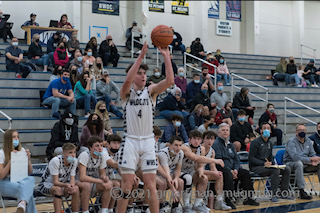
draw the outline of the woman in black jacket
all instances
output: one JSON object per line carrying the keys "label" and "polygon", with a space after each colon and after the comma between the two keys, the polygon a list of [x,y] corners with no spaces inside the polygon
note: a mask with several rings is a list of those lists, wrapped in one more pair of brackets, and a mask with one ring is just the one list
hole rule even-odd
{"label": "woman in black jacket", "polygon": [[53,59],[53,52],[52,54],[44,55],[42,49],[41,45],[39,44],[40,40],[40,38],[39,34],[34,34],[32,40],[33,41],[29,47],[28,50],[28,59],[33,63],[39,66],[44,66],[44,72],[47,72],[48,64],[49,66],[49,61]]}
{"label": "woman in black jacket", "polygon": [[254,111],[256,108],[251,106],[250,103],[249,96],[248,98],[249,89],[245,87],[243,87],[242,89],[241,87],[240,93],[237,93],[234,98],[233,101],[233,108],[241,109],[245,110],[247,115],[249,116],[248,121],[251,125],[253,125],[253,121]]}

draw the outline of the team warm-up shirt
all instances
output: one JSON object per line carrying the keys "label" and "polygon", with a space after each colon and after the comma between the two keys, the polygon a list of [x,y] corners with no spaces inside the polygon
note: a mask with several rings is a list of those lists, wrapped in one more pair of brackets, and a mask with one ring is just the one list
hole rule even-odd
{"label": "team warm-up shirt", "polygon": [[170,173],[172,173],[175,171],[176,167],[176,165],[182,165],[183,157],[184,159],[184,154],[182,150],[177,154],[175,156],[171,157],[169,147],[167,147],[165,148],[160,150],[158,155],[161,167],[162,166],[168,166],[170,170]]}
{"label": "team warm-up shirt", "polygon": [[[195,162],[186,157],[184,157],[182,165],[182,169],[180,170],[184,173],[188,173],[190,174],[194,173],[195,163]],[[200,145],[197,149],[195,154],[200,156],[201,154],[201,147]],[[191,147],[189,145],[189,144],[185,146]]]}
{"label": "team warm-up shirt", "polygon": [[79,164],[81,164],[86,167],[86,175],[91,177],[98,178],[99,178],[99,171],[100,169],[104,169],[108,166],[107,165],[106,161],[110,159],[110,157],[106,151],[103,151],[101,156],[98,156],[98,158],[94,158],[91,156],[89,151],[85,151],[81,153],[78,158]]}

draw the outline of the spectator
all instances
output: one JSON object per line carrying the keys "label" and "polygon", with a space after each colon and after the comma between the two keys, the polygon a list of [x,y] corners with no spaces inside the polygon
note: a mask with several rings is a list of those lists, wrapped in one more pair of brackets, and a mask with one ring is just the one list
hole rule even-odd
{"label": "spectator", "polygon": [[196,38],[192,43],[190,47],[191,49],[191,54],[201,59],[205,59],[206,58],[206,54],[205,54],[203,46],[200,42],[200,38]]}
{"label": "spectator", "polygon": [[65,45],[65,43],[64,42],[60,42],[59,41],[58,46],[55,51],[53,56],[55,64],[56,65],[60,66],[65,67],[69,61],[69,59]]}
{"label": "spectator", "polygon": [[230,126],[232,126],[233,119],[232,104],[231,102],[227,101],[224,107],[218,111],[216,115],[215,120],[216,125],[220,125],[222,123],[226,123]]}
{"label": "spectator", "polygon": [[43,104],[51,106],[52,112],[52,117],[57,117],[55,118],[60,119],[60,115],[58,111],[60,106],[68,106],[72,113],[76,115],[76,100],[74,97],[74,95],[71,84],[69,80],[70,76],[70,74],[68,70],[64,70],[62,74],[62,77],[51,82],[45,93],[43,97]]}
{"label": "spectator", "polygon": [[171,91],[177,89],[175,88],[179,88],[174,84],[173,84],[160,94],[158,95],[157,100],[156,106],[159,106],[168,95],[169,93],[170,95]]}
{"label": "spectator", "polygon": [[316,132],[309,137],[313,143],[314,150],[318,156],[319,154],[320,156],[320,122],[318,122],[316,126]]}
{"label": "spectator", "polygon": [[302,75],[303,78],[310,81],[311,85],[312,83],[314,87],[318,87],[318,85],[316,85],[316,82],[319,82],[319,77],[320,71],[319,73],[314,65],[314,61],[312,58],[309,62],[309,64],[305,67],[304,72]]}
{"label": "spectator", "polygon": [[[21,25],[21,28],[27,26],[39,26],[39,25],[36,21],[35,22],[36,18],[37,15],[33,13],[31,13],[30,16],[30,20],[26,21],[25,23]],[[27,39],[27,32],[25,32],[25,34],[24,38]]]}
{"label": "spectator", "polygon": [[196,93],[202,90],[201,89],[202,84],[200,82],[200,75],[197,73],[196,72],[193,76],[193,81],[189,83],[188,84],[186,90],[186,97],[187,105],[190,105],[192,101],[193,100]]}
{"label": "spectator", "polygon": [[[123,116],[123,114],[118,110],[117,105],[120,101],[120,90],[118,86],[110,78],[108,70],[104,70],[102,74],[102,78],[97,84],[97,99],[99,100],[103,100],[106,104],[107,111],[110,112],[114,113],[117,117],[122,118]],[[116,99],[114,102],[111,98],[111,94],[113,90],[116,94]]]}
{"label": "spectator", "polygon": [[204,116],[210,115],[214,118],[217,112],[217,110],[212,106],[214,105],[210,103],[210,99],[208,91],[208,86],[205,82],[201,87],[201,91],[197,92],[192,102],[190,107],[191,111],[194,109],[197,104],[202,104],[204,107]]}
{"label": "spectator", "polygon": [[247,137],[249,140],[249,141],[246,145],[246,151],[249,152],[250,150],[251,143],[255,138],[256,140],[256,135],[253,133],[249,133]]}
{"label": "spectator", "polygon": [[176,85],[176,86],[180,88],[182,92],[182,97],[185,98],[186,98],[186,95],[187,81],[185,77],[184,78],[185,74],[184,68],[180,67],[178,70],[178,74],[175,78],[174,80]]}
{"label": "spectator", "polygon": [[90,73],[89,74],[91,80],[92,94],[94,96],[96,96],[96,80],[94,75],[90,74],[91,73],[93,72],[88,68],[90,67],[84,67],[83,69],[83,73],[84,72]]}
{"label": "spectator", "polygon": [[77,74],[79,75],[81,74],[83,70],[83,66],[82,61],[83,59],[82,54],[80,49],[76,49],[74,55],[74,59],[70,61],[70,64],[76,66],[77,68]]}
{"label": "spectator", "polygon": [[204,132],[209,131],[214,131],[214,129],[212,128],[214,125],[214,121],[215,123],[214,117],[209,116],[205,116],[204,119],[204,123],[197,128],[197,130],[203,134]]}
{"label": "spectator", "polygon": [[113,67],[117,67],[118,61],[120,57],[120,56],[118,53],[118,51],[116,46],[114,43],[111,35],[107,35],[106,40],[102,41],[101,45],[100,43],[99,54],[102,59],[105,66],[107,66],[110,61],[113,65]]}
{"label": "spectator", "polygon": [[255,107],[250,106],[250,101],[248,96],[249,90],[248,88],[244,87],[242,89],[241,87],[240,93],[237,93],[234,98],[233,101],[233,108],[240,109],[238,110],[242,109],[245,110],[246,114],[250,117],[248,117],[248,121],[252,126],[253,124],[253,119]]}
{"label": "spectator", "polygon": [[201,104],[197,104],[194,109],[184,120],[184,125],[186,129],[187,133],[188,133],[192,130],[198,129],[198,127],[202,125],[204,123],[204,119],[203,112],[204,112],[203,105]]}
{"label": "spectator", "polygon": [[231,78],[230,73],[227,66],[223,56],[221,56],[219,60],[219,66],[217,68],[217,74],[220,76],[219,81],[222,77],[223,78],[226,85],[230,85]]}
{"label": "spectator", "polygon": [[92,136],[98,136],[102,138],[104,138],[104,133],[103,122],[100,117],[100,116],[95,113],[92,114],[91,113],[87,120],[82,129],[80,139],[80,145],[81,147],[79,151],[80,153],[84,151],[88,150],[88,139]]}
{"label": "spectator", "polygon": [[96,59],[95,58],[93,55],[92,49],[88,48],[85,56],[82,57],[82,63],[84,67],[88,67],[91,68],[94,64]]}
{"label": "spectator", "polygon": [[[132,49],[132,30],[135,33],[136,37],[134,37],[134,40],[136,40],[140,41],[141,37],[142,39],[141,29],[137,27],[137,22],[135,21],[132,22],[132,27],[128,28],[126,31],[126,38],[127,38],[126,42],[126,46],[130,52]],[[134,42],[134,47],[141,49],[143,45],[142,44],[135,41]],[[135,54],[139,54],[140,53],[140,49],[139,51]],[[136,35],[139,34],[139,36]]]}
{"label": "spectator", "polygon": [[[186,62],[190,64],[190,63],[194,63],[193,60],[193,58],[192,57],[187,55],[186,58]],[[186,53],[191,54],[191,48],[190,47],[186,47]]]}
{"label": "spectator", "polygon": [[63,68],[62,66],[55,66],[55,68],[51,76],[50,77],[49,82],[50,80],[50,84],[53,80],[59,79],[60,78],[62,74]]}
{"label": "spectator", "polygon": [[1,9],[0,11],[0,34],[4,41],[4,43],[7,43],[7,40],[8,30],[6,25],[7,21],[7,20],[4,16],[3,18],[3,13]]}
{"label": "spectator", "polygon": [[289,85],[294,78],[295,81],[295,86],[298,86],[300,84],[300,80],[297,74],[297,67],[295,63],[294,58],[295,57],[291,56],[289,58],[289,62],[291,63],[287,64],[287,66],[286,73],[288,74],[287,77],[286,85]]}
{"label": "spectator", "polygon": [[301,76],[303,76],[305,67],[303,65],[299,65],[298,69],[297,74],[300,80],[301,84],[298,85],[298,87],[307,87],[307,85],[306,80]]}
{"label": "spectator", "polygon": [[212,79],[210,74],[209,76],[209,71],[208,67],[202,67],[201,69],[202,71],[200,77],[200,83],[203,84],[207,84],[209,88],[209,95],[211,95],[215,90],[214,82],[213,77]]}
{"label": "spectator", "polygon": [[320,157],[316,155],[313,147],[310,138],[306,138],[306,134],[307,132],[305,124],[298,124],[296,127],[296,136],[289,139],[289,140],[286,146],[284,157],[284,164],[292,170],[295,174],[296,181],[299,191],[300,199],[305,199],[310,200],[313,198],[307,194],[304,190],[305,187],[304,172],[317,172],[320,181]]}
{"label": "spectator", "polygon": [[59,42],[60,42],[61,38],[61,33],[58,31],[54,33],[52,37],[48,40],[47,45],[47,51],[48,55],[49,53],[54,52],[57,47]]}
{"label": "spectator", "polygon": [[[177,66],[173,60],[173,56],[171,52],[170,55],[170,56],[172,67],[174,74],[175,75],[177,75],[177,69],[178,71]],[[165,71],[165,64],[163,61],[162,65],[161,72],[163,76],[166,76]]]}
{"label": "spectator", "polygon": [[33,69],[29,66],[22,63],[23,58],[23,54],[22,50],[18,47],[18,39],[15,37],[13,37],[11,41],[11,45],[5,49],[6,61],[6,68],[7,70],[11,70],[16,72],[16,78],[26,78],[32,70]]}
{"label": "spectator", "polygon": [[80,49],[80,43],[78,39],[77,41],[77,31],[73,31],[71,37],[68,42],[68,50],[71,55],[72,55],[70,59],[73,59],[75,50],[78,49]]}
{"label": "spectator", "polygon": [[32,40],[32,42],[28,49],[28,59],[33,63],[39,66],[44,66],[44,72],[47,72],[49,63],[50,63],[50,59],[52,62],[54,53],[53,52],[46,55],[43,53],[42,48],[39,42],[40,42],[40,35],[38,34],[34,34]]}
{"label": "spectator", "polygon": [[60,28],[69,29],[73,29],[73,25],[72,27],[71,23],[68,22],[68,18],[66,14],[63,14],[60,19],[60,22],[58,22],[58,27]]}
{"label": "spectator", "polygon": [[110,124],[110,121],[109,114],[106,107],[106,103],[103,101],[99,101],[96,105],[95,109],[95,113],[100,116],[101,120],[103,121],[104,127],[104,138],[107,138],[108,135],[112,135],[113,133],[112,128]]}
{"label": "spectator", "polygon": [[216,107],[216,108],[218,111],[222,109],[225,105],[228,100],[227,94],[223,92],[223,84],[220,80],[218,83],[217,81],[217,90],[213,93],[212,93],[210,97],[210,101],[212,105],[212,106]]}
{"label": "spectator", "polygon": [[161,74],[160,69],[156,67],[156,68],[153,69],[154,74],[147,79],[147,85],[149,85],[151,83],[156,84],[163,80],[164,78],[165,80],[165,76]]}
{"label": "spectator", "polygon": [[79,74],[78,74],[77,70],[77,66],[73,64],[70,64],[69,68],[70,76],[70,82],[72,86],[72,88],[73,90],[76,83],[77,83]]}
{"label": "spectator", "polygon": [[95,58],[99,56],[98,53],[98,46],[96,37],[91,37],[89,41],[86,46],[85,51],[85,53],[88,49],[92,49],[93,56],[95,57]]}
{"label": "spectator", "polygon": [[219,49],[216,50],[216,55],[213,56],[219,61],[222,56],[221,54],[221,50]]}
{"label": "spectator", "polygon": [[282,145],[282,133],[281,129],[277,128],[277,116],[275,113],[275,109],[274,105],[269,103],[268,105],[267,103],[267,108],[266,112],[262,114],[259,120],[259,126],[263,123],[269,123],[271,127],[271,133],[270,137],[277,137],[277,146]]}
{"label": "spectator", "polygon": [[246,112],[243,110],[239,110],[238,113],[238,120],[234,122],[234,123],[231,127],[231,131],[230,140],[234,145],[235,148],[237,152],[242,151],[243,151],[246,149],[246,145],[249,141],[249,139],[247,137],[248,134],[253,132],[251,125],[247,122],[245,120]]}
{"label": "spectator", "polygon": [[9,197],[16,198],[18,202],[18,204],[16,212],[20,213],[21,212],[33,213],[37,213],[35,204],[35,200],[33,196],[33,190],[35,185],[35,181],[34,177],[30,176],[27,177],[18,182],[10,182],[10,173],[12,165],[11,162],[11,154],[12,152],[16,153],[18,151],[23,151],[27,154],[28,174],[29,176],[32,172],[32,166],[30,158],[31,154],[28,149],[24,149],[21,144],[19,135],[16,130],[9,129],[4,133],[3,140],[3,147],[0,151],[0,192],[1,196],[5,197]]}
{"label": "spectator", "polygon": [[172,136],[178,136],[182,138],[184,142],[184,143],[188,143],[188,136],[185,129],[184,125],[181,123],[183,119],[183,117],[174,114],[171,119],[171,123],[168,124],[165,129],[162,136],[161,140],[162,144],[161,146],[165,145],[162,143],[166,143],[169,142]]}
{"label": "spectator", "polygon": [[101,80],[102,76],[103,68],[103,63],[101,58],[99,57],[97,57],[94,64],[93,63],[93,67],[91,69],[91,74],[95,76],[96,81],[97,81]]}
{"label": "spectator", "polygon": [[[206,61],[211,64],[215,65],[217,68],[219,65],[219,64],[218,60],[214,57],[211,51],[208,51],[206,55]],[[204,64],[203,62],[202,67],[207,67],[209,71],[209,74],[214,75],[215,73],[215,67],[209,65],[205,63]],[[217,77],[218,79],[218,76]]]}
{"label": "spectator", "polygon": [[283,170],[271,168],[269,167],[274,164],[274,157],[272,153],[273,145],[269,141],[270,134],[271,128],[268,123],[262,123],[260,127],[261,136],[252,141],[250,146],[249,157],[249,165],[250,171],[254,172],[260,176],[264,176],[271,177],[271,188],[272,192],[271,202],[279,202],[277,197],[277,193],[279,185],[280,180],[279,175],[282,174],[281,181],[281,189],[280,198],[285,199],[293,199],[288,195],[290,194],[289,190],[290,176],[291,170],[289,167],[285,167]]}
{"label": "spectator", "polygon": [[95,97],[92,93],[91,79],[89,75],[89,72],[83,72],[79,77],[79,79],[77,83],[75,84],[74,91],[77,102],[77,106],[85,109],[85,117],[89,117],[90,115],[90,106],[93,110],[95,108],[96,102],[97,102]]}
{"label": "spectator", "polygon": [[279,64],[276,66],[275,73],[273,75],[273,81],[274,85],[278,85],[278,81],[287,81],[287,74],[288,76],[287,72],[286,74],[287,62],[284,57],[281,57],[280,60]]}
{"label": "spectator", "polygon": [[163,102],[159,104],[160,110],[160,116],[162,116],[169,120],[171,120],[173,115],[178,115],[182,117],[185,117],[189,115],[189,113],[185,111],[186,108],[181,99],[182,94],[180,88],[176,87],[177,88],[173,89],[163,101]]}
{"label": "spectator", "polygon": [[56,122],[54,126],[51,131],[51,136],[50,141],[46,149],[46,155],[49,162],[53,157],[57,155],[61,155],[63,153],[62,146],[67,143],[71,143],[73,144],[78,148],[79,148],[78,127],[78,117],[71,112],[71,111],[67,109],[61,117],[60,121]]}
{"label": "spectator", "polygon": [[182,55],[185,51],[186,50],[185,45],[182,44],[182,38],[180,34],[174,30],[174,29],[172,26],[170,27],[174,34],[173,36],[173,40],[171,44],[173,50],[181,50]]}

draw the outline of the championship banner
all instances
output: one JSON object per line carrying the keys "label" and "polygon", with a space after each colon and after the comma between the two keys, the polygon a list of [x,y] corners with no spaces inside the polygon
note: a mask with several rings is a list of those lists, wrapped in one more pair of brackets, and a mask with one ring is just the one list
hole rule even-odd
{"label": "championship banner", "polygon": [[217,1],[208,1],[209,5],[208,14],[208,18],[214,18],[219,19],[219,0],[215,0]]}
{"label": "championship banner", "polygon": [[164,0],[149,0],[149,11],[157,12],[161,12],[164,13]]}
{"label": "championship banner", "polygon": [[189,2],[185,0],[173,0],[172,3],[172,14],[178,14],[185,15],[189,15]]}
{"label": "championship banner", "polygon": [[106,1],[92,0],[92,13],[104,14],[109,15],[115,15],[119,16],[119,0],[110,0]]}
{"label": "championship banner", "polygon": [[241,21],[241,1],[231,0],[227,0],[226,3],[226,16],[227,20]]}

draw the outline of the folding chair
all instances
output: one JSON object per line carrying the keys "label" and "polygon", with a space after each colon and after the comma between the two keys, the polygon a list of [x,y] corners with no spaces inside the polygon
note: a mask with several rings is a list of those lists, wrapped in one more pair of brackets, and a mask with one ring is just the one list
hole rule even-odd
{"label": "folding chair", "polygon": [[210,194],[208,193],[215,191],[213,190],[210,191],[211,187],[210,189],[211,184],[215,184],[215,180],[211,180],[213,181],[208,181],[207,186],[206,192],[204,198],[205,202],[208,204]]}
{"label": "folding chair", "polygon": [[0,199],[2,210],[3,208],[3,213],[6,213],[5,201],[16,201],[16,199],[15,198],[7,197],[3,197],[0,192]]}
{"label": "folding chair", "polygon": [[[266,176],[259,176],[258,174],[251,172],[250,173],[251,179],[253,182],[253,186],[255,182],[258,181],[258,194],[257,198],[260,200],[269,200],[271,197],[271,193],[268,186],[272,185],[271,184],[271,180],[270,177]],[[264,188],[264,193],[262,193],[268,195],[263,197],[260,195],[262,194],[261,191],[260,186],[261,184]]]}

